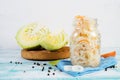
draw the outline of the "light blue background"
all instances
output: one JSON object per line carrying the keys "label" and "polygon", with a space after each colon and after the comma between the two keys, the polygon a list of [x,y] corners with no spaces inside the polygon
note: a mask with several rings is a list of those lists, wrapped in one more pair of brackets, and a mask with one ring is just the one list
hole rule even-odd
{"label": "light blue background", "polygon": [[[48,71],[48,67],[52,65],[49,64],[48,65],[48,61],[36,61],[26,60],[22,58],[20,52],[22,50],[18,49],[0,49],[0,55],[1,53],[0,58],[1,56],[0,61],[0,80],[9,80],[7,79],[12,80],[82,80],[80,79],[85,80],[120,80],[120,67],[118,70],[114,69],[109,69],[106,71],[103,70],[94,72],[94,73],[87,74],[80,76],[76,77],[72,77],[72,76],[66,73],[62,72],[61,72],[56,68],[53,66],[52,66],[54,70],[55,69],[56,69],[55,74],[55,76],[51,75],[52,76],[47,76]],[[102,49],[102,53],[107,52],[113,50],[115,50],[117,53],[116,59],[118,59],[119,64],[120,62],[120,48],[105,48],[107,49]],[[42,66],[33,65],[34,62],[37,62],[41,64],[42,65],[43,63],[47,63],[47,66],[45,66],[45,70],[41,72]],[[22,64],[15,64],[15,62],[22,62]],[[24,70],[26,71],[24,74]],[[55,71],[51,71],[51,73],[53,72]],[[12,63],[9,62],[12,61]],[[31,67],[34,66],[34,68]]]}

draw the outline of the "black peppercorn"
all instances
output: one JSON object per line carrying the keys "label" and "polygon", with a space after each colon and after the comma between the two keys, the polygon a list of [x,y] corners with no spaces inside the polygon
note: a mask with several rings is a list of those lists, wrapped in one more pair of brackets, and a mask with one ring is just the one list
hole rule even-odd
{"label": "black peppercorn", "polygon": [[31,67],[34,68],[34,66]]}
{"label": "black peppercorn", "polygon": [[50,70],[47,71],[50,72]]}
{"label": "black peppercorn", "polygon": [[12,61],[9,62],[12,63]]}
{"label": "black peppercorn", "polygon": [[34,61],[34,66],[36,64]]}
{"label": "black peppercorn", "polygon": [[45,62],[43,65],[47,65]]}
{"label": "black peppercorn", "polygon": [[17,63],[20,64],[20,62]]}
{"label": "black peppercorn", "polygon": [[51,74],[46,74],[49,76]]}
{"label": "black peppercorn", "polygon": [[14,63],[17,64],[17,62]]}
{"label": "black peppercorn", "polygon": [[38,64],[37,62],[37,66],[40,66],[39,62]]}
{"label": "black peppercorn", "polygon": [[42,71],[44,71],[44,67],[43,66]]}
{"label": "black peppercorn", "polygon": [[52,67],[48,67],[48,69],[52,69]]}
{"label": "black peppercorn", "polygon": [[52,74],[55,75],[55,73]]}

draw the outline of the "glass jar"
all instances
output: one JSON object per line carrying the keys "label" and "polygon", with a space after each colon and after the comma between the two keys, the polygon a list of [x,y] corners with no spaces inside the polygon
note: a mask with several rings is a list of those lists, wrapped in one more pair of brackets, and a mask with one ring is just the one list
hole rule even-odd
{"label": "glass jar", "polygon": [[83,16],[76,16],[74,22],[74,30],[72,34],[71,33],[70,42],[70,51],[71,55],[70,56],[72,65],[80,65],[86,67],[95,67],[99,66],[100,60],[100,35],[98,30],[97,29],[97,20],[95,19]]}

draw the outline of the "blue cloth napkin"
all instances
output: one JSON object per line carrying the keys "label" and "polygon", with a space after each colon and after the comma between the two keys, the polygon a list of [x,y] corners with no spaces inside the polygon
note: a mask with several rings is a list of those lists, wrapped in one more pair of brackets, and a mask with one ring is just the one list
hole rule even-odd
{"label": "blue cloth napkin", "polygon": [[62,71],[71,75],[75,77],[78,76],[79,76],[90,73],[97,71],[103,70],[104,69],[110,66],[115,65],[117,64],[117,60],[113,57],[109,57],[107,58],[101,58],[101,62],[99,66],[94,68],[90,67],[88,67],[84,68],[84,71],[83,72],[79,72],[67,71],[64,70],[64,66],[67,65],[72,65],[70,60],[61,60],[57,65],[58,69],[62,70]]}

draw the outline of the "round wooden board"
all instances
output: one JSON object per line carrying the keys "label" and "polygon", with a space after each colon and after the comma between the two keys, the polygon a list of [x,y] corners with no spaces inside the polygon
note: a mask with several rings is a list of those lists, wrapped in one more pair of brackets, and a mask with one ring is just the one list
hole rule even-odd
{"label": "round wooden board", "polygon": [[70,56],[70,51],[69,47],[65,46],[66,47],[62,47],[61,49],[55,51],[43,50],[30,50],[22,49],[21,51],[21,55],[24,59],[35,60],[52,60],[63,59],[71,57]]}

